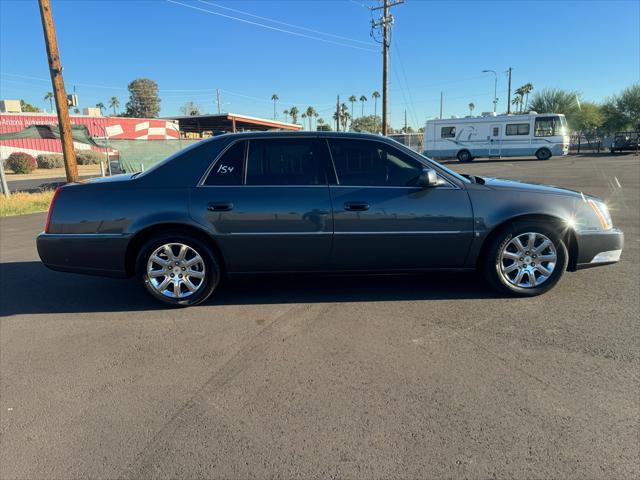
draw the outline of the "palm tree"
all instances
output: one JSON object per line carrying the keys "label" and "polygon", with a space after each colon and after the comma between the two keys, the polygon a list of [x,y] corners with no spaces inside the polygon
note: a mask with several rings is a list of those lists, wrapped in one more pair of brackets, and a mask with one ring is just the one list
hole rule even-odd
{"label": "palm tree", "polygon": [[109,107],[112,108],[113,108],[113,113],[115,117],[116,114],[116,110],[120,105],[120,103],[117,97],[113,96],[112,96],[109,101]]}
{"label": "palm tree", "polygon": [[522,109],[523,101],[523,96],[516,89],[515,95],[511,103],[511,104],[515,106],[519,113],[521,113]]}
{"label": "palm tree", "polygon": [[273,95],[272,93],[271,99],[273,102],[273,118],[275,121],[276,117],[276,103],[279,99],[278,95],[275,92]]}
{"label": "palm tree", "polygon": [[105,106],[102,102],[100,102],[95,105],[97,109],[98,107],[101,115],[103,115],[103,111],[106,107]]}
{"label": "palm tree", "polygon": [[475,104],[472,102],[468,104],[469,112],[470,110],[470,115],[473,115],[473,111],[475,108]]}
{"label": "palm tree", "polygon": [[309,130],[312,130],[312,118],[315,116],[317,116],[317,113],[313,106],[309,106],[306,110],[306,116],[309,120]]}
{"label": "palm tree", "polygon": [[348,99],[348,100],[351,104],[351,111],[353,114],[354,110],[354,105],[357,101],[357,97],[355,95],[351,95]]}
{"label": "palm tree", "polygon": [[346,104],[342,103],[340,107],[340,114],[343,131],[346,131],[347,127],[349,121],[352,117]]}
{"label": "palm tree", "polygon": [[317,122],[316,123],[316,127],[317,129],[319,124],[321,126],[325,124],[325,120],[322,118],[318,118]]}
{"label": "palm tree", "polygon": [[304,121],[307,117],[306,113],[304,111],[301,115],[303,127],[304,127]]}
{"label": "palm tree", "polygon": [[372,94],[372,98],[374,98],[374,117],[377,116],[377,101],[379,97],[380,99],[380,94],[378,91],[374,91]]}
{"label": "palm tree", "polygon": [[289,109],[289,115],[290,115],[292,119],[292,123],[297,124],[297,120],[299,112],[298,108],[295,106],[294,106]]}
{"label": "palm tree", "polygon": [[365,116],[364,115],[364,104],[367,100],[367,98],[365,95],[361,95],[361,96],[359,99],[359,100],[361,103],[361,117]]}
{"label": "palm tree", "polygon": [[283,113],[285,116],[287,120],[287,122],[289,121],[289,117],[290,113],[289,110],[285,109],[283,112]]}
{"label": "palm tree", "polygon": [[520,88],[525,96],[525,104],[524,108],[525,112],[527,110],[528,102],[528,97],[530,93],[534,88],[532,84],[531,83],[527,83],[520,87]]}
{"label": "palm tree", "polygon": [[44,98],[45,102],[47,100],[49,100],[50,104],[51,112],[53,112],[53,100],[54,96],[52,92],[47,92],[47,93]]}

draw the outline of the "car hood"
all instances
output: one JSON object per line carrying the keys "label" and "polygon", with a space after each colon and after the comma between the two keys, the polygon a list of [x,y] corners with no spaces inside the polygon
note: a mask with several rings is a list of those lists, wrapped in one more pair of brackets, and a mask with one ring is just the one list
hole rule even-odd
{"label": "car hood", "polygon": [[539,193],[545,193],[575,197],[581,197],[585,196],[581,192],[543,184],[520,182],[522,181],[486,177],[482,177],[485,186],[495,190],[512,190]]}

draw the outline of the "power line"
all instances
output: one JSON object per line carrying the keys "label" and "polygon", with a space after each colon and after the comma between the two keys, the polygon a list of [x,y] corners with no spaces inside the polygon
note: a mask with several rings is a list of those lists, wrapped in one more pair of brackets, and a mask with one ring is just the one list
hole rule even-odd
{"label": "power line", "polygon": [[298,32],[287,30],[240,18],[218,12],[215,12],[192,5],[172,0],[166,0],[167,2],[172,3],[196,10],[218,16],[234,20],[263,28],[290,34],[296,36],[310,39],[336,45],[371,52],[376,52],[376,50],[327,39],[316,37]]}
{"label": "power line", "polygon": [[372,46],[371,42],[351,38],[305,27],[288,23],[262,16],[257,15],[244,11],[228,7],[204,0],[197,0],[202,3],[226,10],[231,11],[277,24],[283,25],[294,28],[335,38],[360,43],[365,45]]}

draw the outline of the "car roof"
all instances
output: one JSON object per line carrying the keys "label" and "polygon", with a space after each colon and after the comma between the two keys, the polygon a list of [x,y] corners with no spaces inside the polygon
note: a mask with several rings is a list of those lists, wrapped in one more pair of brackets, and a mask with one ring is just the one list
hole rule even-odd
{"label": "car roof", "polygon": [[266,131],[264,132],[249,132],[227,133],[213,137],[212,139],[227,139],[232,138],[236,139],[247,138],[255,138],[266,137],[270,138],[277,137],[285,138],[298,137],[307,137],[334,138],[338,137],[356,139],[383,140],[381,141],[389,140],[385,136],[368,133],[352,132],[318,131],[299,131],[295,132],[285,131]]}

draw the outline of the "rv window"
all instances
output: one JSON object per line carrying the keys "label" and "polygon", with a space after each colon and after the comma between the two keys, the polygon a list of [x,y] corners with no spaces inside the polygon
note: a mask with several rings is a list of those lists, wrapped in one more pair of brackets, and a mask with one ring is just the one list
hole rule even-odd
{"label": "rv window", "polygon": [[455,137],[456,129],[455,127],[442,127],[441,132],[441,138],[451,138]]}
{"label": "rv window", "polygon": [[498,137],[499,135],[499,127],[493,127],[492,134],[493,137]]}
{"label": "rv window", "polygon": [[530,131],[530,125],[527,123],[520,124],[506,124],[506,135],[529,135]]}

